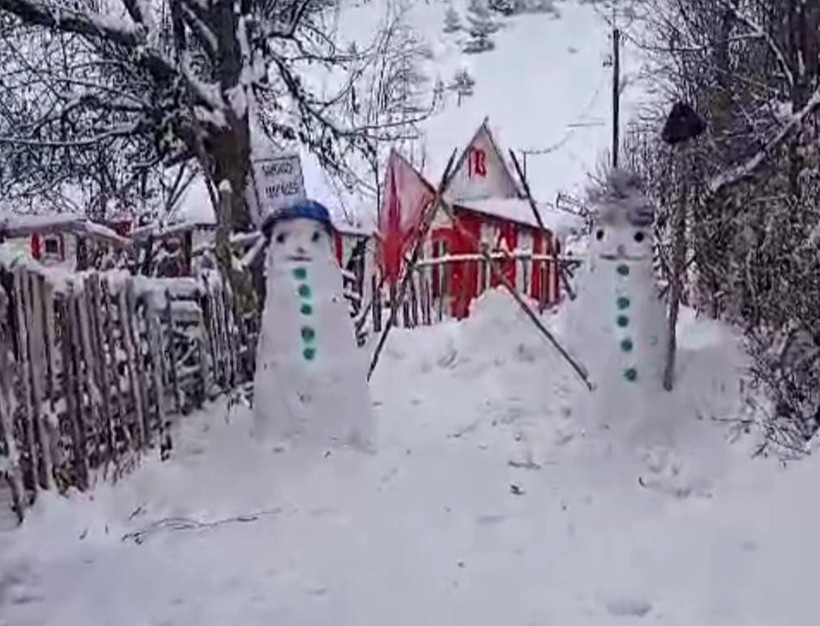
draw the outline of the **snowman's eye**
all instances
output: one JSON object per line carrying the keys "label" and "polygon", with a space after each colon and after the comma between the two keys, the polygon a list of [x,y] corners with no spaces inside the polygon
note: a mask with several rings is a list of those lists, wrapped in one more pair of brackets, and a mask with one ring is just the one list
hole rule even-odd
{"label": "snowman's eye", "polygon": [[634,240],[638,243],[641,243],[645,238],[645,234],[641,231],[637,231],[634,236]]}
{"label": "snowman's eye", "polygon": [[596,239],[598,240],[602,240],[604,237],[604,231],[603,229],[599,229],[596,233]]}
{"label": "snowman's eye", "polygon": [[287,238],[287,234],[283,232],[279,232],[281,233],[278,233],[275,239],[277,244],[284,244]]}
{"label": "snowman's eye", "polygon": [[321,233],[318,231],[314,231],[311,241],[314,243],[320,242],[319,241],[321,237]]}

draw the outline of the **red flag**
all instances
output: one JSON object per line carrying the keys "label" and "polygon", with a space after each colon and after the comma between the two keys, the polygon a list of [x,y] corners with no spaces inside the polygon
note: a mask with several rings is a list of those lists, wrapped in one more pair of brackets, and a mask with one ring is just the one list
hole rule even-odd
{"label": "red flag", "polygon": [[403,264],[405,254],[412,250],[420,234],[419,230],[427,210],[435,196],[434,190],[414,168],[393,149],[388,160],[379,225],[382,246],[381,260],[385,281],[394,285],[398,280]]}

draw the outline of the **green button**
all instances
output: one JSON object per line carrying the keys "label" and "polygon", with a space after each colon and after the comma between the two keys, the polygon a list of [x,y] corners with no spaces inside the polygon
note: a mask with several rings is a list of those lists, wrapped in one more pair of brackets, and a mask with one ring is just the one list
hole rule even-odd
{"label": "green button", "polygon": [[308,304],[302,304],[300,308],[300,313],[303,315],[311,315],[313,311],[312,305]]}
{"label": "green button", "polygon": [[617,318],[616,322],[618,326],[623,328],[629,325],[629,319],[627,316],[623,315],[619,315]]}
{"label": "green button", "polygon": [[305,280],[307,277],[307,273],[306,268],[302,267],[297,268],[293,269],[293,275],[295,279],[301,280]]}
{"label": "green button", "polygon": [[623,310],[629,307],[630,305],[630,299],[626,297],[619,297],[617,300],[617,305],[618,309]]}
{"label": "green button", "polygon": [[636,382],[638,374],[636,368],[629,368],[624,371],[624,376],[627,381],[632,382]]}
{"label": "green button", "polygon": [[303,349],[303,356],[305,360],[310,361],[314,360],[316,355],[316,351],[315,348],[310,347]]}
{"label": "green button", "polygon": [[617,273],[622,276],[626,276],[630,274],[630,269],[628,265],[622,264],[617,266]]}
{"label": "green button", "polygon": [[298,293],[300,297],[307,298],[311,297],[311,290],[309,286],[305,285],[300,285],[298,289]]}
{"label": "green button", "polygon": [[620,344],[621,349],[625,352],[630,352],[632,351],[634,346],[632,340],[627,338],[627,339],[622,340]]}
{"label": "green button", "polygon": [[305,326],[301,330],[301,335],[304,341],[312,341],[315,337],[315,332],[313,328]]}

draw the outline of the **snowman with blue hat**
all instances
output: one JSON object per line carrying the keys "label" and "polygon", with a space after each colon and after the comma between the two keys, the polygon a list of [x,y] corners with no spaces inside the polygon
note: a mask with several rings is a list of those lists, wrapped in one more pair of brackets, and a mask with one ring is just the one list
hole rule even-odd
{"label": "snowman with blue hat", "polygon": [[336,446],[370,449],[374,425],[367,381],[367,361],[356,343],[354,327],[344,295],[341,270],[333,254],[333,235],[335,231],[329,210],[314,200],[304,200],[273,213],[264,223],[262,230],[267,242],[266,263],[266,295],[258,343],[254,389],[254,431],[256,436],[288,447],[321,448]]}

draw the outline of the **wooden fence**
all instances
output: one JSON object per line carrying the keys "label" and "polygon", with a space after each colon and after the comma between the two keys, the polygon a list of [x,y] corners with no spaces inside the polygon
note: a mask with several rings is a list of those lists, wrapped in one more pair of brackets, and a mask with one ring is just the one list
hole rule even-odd
{"label": "wooden fence", "polygon": [[240,316],[231,292],[214,273],[197,278],[149,279],[118,272],[65,275],[40,268],[18,266],[11,270],[0,270],[0,479],[0,492],[10,489],[10,498],[19,521],[41,490],[87,489],[99,476],[116,480],[146,450],[154,449],[165,457],[172,446],[169,424],[172,417],[202,406],[206,400],[252,377],[255,339],[254,319]]}
{"label": "wooden fence", "polygon": [[[451,317],[453,299],[469,300],[475,292],[479,295],[498,282],[489,278],[493,273],[484,257],[478,254],[421,260],[417,265],[397,317],[396,324],[401,327],[411,328],[423,325],[430,325]],[[559,302],[566,283],[566,274],[580,263],[576,258],[560,259],[547,255],[515,255],[515,260],[524,276],[527,288],[521,290],[519,285],[513,284],[522,295],[531,299],[535,307],[541,312]],[[378,276],[372,276],[371,281],[371,299],[368,313],[372,319],[370,327],[377,333],[381,331],[390,313],[393,295],[382,285]],[[455,264],[476,266],[476,271],[464,272],[477,277],[484,282],[475,289],[464,280],[461,285],[462,289],[469,288],[471,293],[457,293],[450,278]],[[542,288],[535,299],[531,293],[531,278],[535,272],[540,273]],[[564,273],[556,289],[546,288],[557,271]],[[493,254],[493,262],[503,261],[506,257],[500,254]],[[360,319],[360,326],[368,320]],[[431,271],[433,267],[437,268],[436,272]],[[434,289],[434,282],[438,283]]]}

